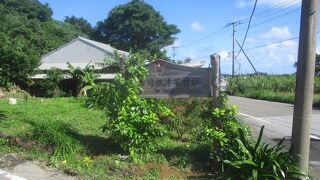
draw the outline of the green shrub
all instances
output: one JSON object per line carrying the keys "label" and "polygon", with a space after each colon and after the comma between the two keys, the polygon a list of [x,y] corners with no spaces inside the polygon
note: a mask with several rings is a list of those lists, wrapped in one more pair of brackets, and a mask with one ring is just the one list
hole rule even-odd
{"label": "green shrub", "polygon": [[95,85],[95,80],[100,76],[97,74],[95,74],[95,70],[94,65],[90,65],[91,62],[88,63],[85,68],[81,69],[80,67],[74,67],[71,63],[67,62],[68,68],[68,73],[72,78],[73,81],[75,85],[75,89],[74,96],[79,96],[82,94],[86,96],[87,95],[87,91],[93,89],[96,84]]}
{"label": "green shrub", "polygon": [[67,124],[60,121],[44,121],[33,124],[33,130],[32,130],[30,139],[35,141],[40,144],[44,146],[51,147],[53,150],[53,155],[58,157],[59,158],[64,159],[73,154],[78,153],[81,151],[82,147],[80,143],[75,137],[75,131],[70,124]]}
{"label": "green shrub", "polygon": [[58,68],[52,68],[46,72],[46,78],[42,81],[41,81],[34,85],[36,89],[37,88],[40,88],[44,93],[43,95],[46,97],[60,97],[65,96],[65,94],[61,89],[61,83],[64,78],[64,71]]}
{"label": "green shrub", "polygon": [[208,99],[193,98],[187,99],[176,99],[173,98],[169,99],[161,100],[161,102],[165,104],[168,108],[170,108],[174,115],[171,117],[163,121],[163,124],[167,126],[169,130],[176,132],[178,140],[179,139],[181,139],[185,133],[194,134],[198,130],[203,123],[204,119],[202,116],[203,116],[203,112],[205,108],[203,108],[207,103]]}
{"label": "green shrub", "polygon": [[204,124],[202,130],[201,128],[198,135],[198,139],[203,140],[211,141],[213,145],[211,154],[211,158],[213,161],[214,167],[216,171],[222,171],[224,168],[223,160],[228,159],[229,154],[228,150],[233,148],[237,145],[234,139],[238,137],[238,130],[239,128],[243,129],[246,133],[245,133],[249,138],[249,133],[248,129],[244,126],[239,124],[236,119],[237,113],[237,108],[228,104],[227,100],[227,96],[225,94],[221,94],[217,101],[218,101],[219,106],[217,107],[208,106],[212,108],[209,110],[210,114],[208,114],[206,123]]}
{"label": "green shrub", "polygon": [[254,144],[246,138],[243,130],[239,128],[239,137],[235,139],[238,146],[233,146],[233,149],[229,149],[229,153],[230,155],[228,159],[224,160],[225,168],[224,177],[228,179],[299,179],[302,175],[299,170],[295,160],[293,156],[291,156],[289,152],[285,151],[284,147],[282,144],[284,139],[277,144],[277,145],[273,147],[268,147],[270,146],[261,142],[264,127],[262,127],[258,138],[257,142]]}
{"label": "green shrub", "polygon": [[124,63],[124,67],[122,72],[116,74],[114,82],[108,83],[95,87],[92,94],[88,97],[87,104],[93,108],[102,108],[106,111],[107,121],[103,127],[103,131],[108,133],[125,151],[129,151],[130,155],[134,158],[139,154],[145,153],[156,149],[157,139],[158,138],[163,136],[165,131],[159,122],[159,118],[163,115],[165,116],[171,114],[170,110],[153,100],[147,100],[139,96],[142,90],[141,85],[144,80],[147,76],[148,72],[144,66],[145,58],[137,54],[129,56]]}
{"label": "green shrub", "polygon": [[5,74],[5,71],[4,73],[1,67],[0,70],[0,87],[2,87],[7,90],[10,90],[13,85],[13,83],[9,81],[11,80],[3,74]]}

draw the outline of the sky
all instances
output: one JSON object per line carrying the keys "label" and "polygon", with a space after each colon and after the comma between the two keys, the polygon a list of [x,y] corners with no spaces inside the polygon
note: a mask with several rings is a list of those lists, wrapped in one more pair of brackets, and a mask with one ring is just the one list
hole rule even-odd
{"label": "sky", "polygon": [[[174,44],[165,48],[168,52],[167,55],[176,60],[182,60],[189,57],[194,61],[206,61],[208,67],[210,60],[210,55],[216,53],[220,55],[221,59],[221,69],[223,74],[231,74],[232,70],[232,49],[233,43],[231,22],[236,22],[235,31],[235,39],[242,43],[254,5],[254,0],[200,0],[196,1],[192,0],[145,0],[145,2],[153,6],[164,18],[167,23],[176,25],[181,31],[177,36]],[[295,72],[294,64],[297,60],[298,40],[299,33],[301,6],[301,0],[258,0],[245,43],[243,47],[248,57],[259,72],[265,72],[269,74],[291,74]],[[110,10],[119,5],[129,2],[129,0],[41,0],[39,1],[43,3],[48,3],[54,12],[53,18],[57,20],[64,20],[65,16],[71,16],[82,17],[87,19],[94,27],[98,21],[106,19]],[[238,54],[239,46],[235,43],[235,55],[237,55],[235,66],[235,74],[241,74],[254,73],[253,67],[251,67],[243,53]],[[320,52],[320,46],[318,45],[317,52]]]}

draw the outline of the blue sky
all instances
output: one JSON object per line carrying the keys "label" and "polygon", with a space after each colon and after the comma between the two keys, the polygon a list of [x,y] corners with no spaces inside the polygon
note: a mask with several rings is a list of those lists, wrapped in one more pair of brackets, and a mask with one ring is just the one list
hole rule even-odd
{"label": "blue sky", "polygon": [[[177,35],[175,55],[175,59],[184,59],[189,56],[194,61],[204,60],[203,61],[209,62],[209,56],[215,52],[221,55],[222,73],[231,73],[232,30],[232,27],[224,27],[229,23],[233,21],[240,21],[244,23],[236,26],[236,39],[240,42],[242,42],[248,22],[247,21],[252,11],[254,0],[201,0],[197,1],[189,0],[145,0],[145,2],[153,6],[164,18],[168,23],[177,25],[181,32]],[[294,73],[296,69],[292,66],[297,59],[298,39],[290,40],[275,44],[266,44],[294,38],[299,36],[300,12],[300,8],[301,0],[258,0],[257,6],[244,48],[246,49],[262,45],[266,46],[245,51],[253,63],[260,72],[266,72],[270,74],[275,74]],[[115,6],[129,2],[128,0],[41,0],[39,1],[43,3],[47,2],[54,11],[53,18],[59,20],[63,20],[65,16],[75,15],[77,17],[85,17],[94,27],[96,22],[107,18],[108,12]],[[236,70],[237,74],[253,73],[254,72],[242,53],[237,57]],[[168,55],[172,57],[172,46],[167,47]],[[236,46],[236,50],[240,49]]]}

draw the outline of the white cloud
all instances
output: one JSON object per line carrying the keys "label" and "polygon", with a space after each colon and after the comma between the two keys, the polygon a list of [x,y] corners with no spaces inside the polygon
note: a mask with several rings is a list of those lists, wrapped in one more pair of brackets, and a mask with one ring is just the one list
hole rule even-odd
{"label": "white cloud", "polygon": [[191,28],[196,31],[203,31],[204,30],[204,26],[202,25],[198,22],[194,22],[191,24]]}
{"label": "white cloud", "polygon": [[[301,0],[294,0],[290,1],[286,0],[258,0],[257,4],[259,5],[268,6],[270,7],[275,6],[285,8],[289,6],[302,4],[301,3]],[[241,8],[252,7],[254,4],[254,0],[236,0],[234,3],[235,6],[239,8]]]}
{"label": "white cloud", "polygon": [[292,37],[291,33],[290,32],[288,27],[287,26],[285,27],[273,27],[267,32],[260,35],[260,37],[267,39],[286,39]]}
{"label": "white cloud", "polygon": [[192,59],[198,58],[196,57],[198,56],[193,53],[188,53],[186,57],[188,57]]}
{"label": "white cloud", "polygon": [[295,51],[295,53],[298,49],[298,43],[292,40],[288,41],[285,41],[281,43],[275,44],[271,44],[267,46],[264,50],[269,50],[280,51],[284,52],[289,51]]}
{"label": "white cloud", "polygon": [[220,51],[219,55],[222,61],[227,61],[231,60],[231,54],[229,52],[225,51]]}
{"label": "white cloud", "polygon": [[288,57],[288,61],[293,64],[297,61],[297,60],[294,54],[291,53],[287,55]]}
{"label": "white cloud", "polygon": [[235,6],[239,8],[244,8],[250,6],[252,6],[254,2],[255,1],[241,0],[236,0],[234,3]]}

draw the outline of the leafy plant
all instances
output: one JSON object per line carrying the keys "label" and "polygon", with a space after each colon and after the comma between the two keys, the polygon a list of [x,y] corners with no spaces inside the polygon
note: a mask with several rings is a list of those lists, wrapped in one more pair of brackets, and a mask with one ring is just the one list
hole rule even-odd
{"label": "leafy plant", "polygon": [[87,156],[83,158],[82,161],[81,160],[83,166],[88,168],[92,165],[93,161],[91,158],[92,157]]}
{"label": "leafy plant", "polygon": [[244,129],[247,138],[249,133],[246,128],[240,125],[237,121],[236,116],[237,114],[236,107],[228,104],[227,97],[225,94],[221,94],[219,98],[216,100],[220,106],[215,107],[211,106],[207,111],[212,112],[207,115],[207,120],[200,132],[198,139],[206,140],[210,140],[213,145],[211,156],[215,167],[214,167],[216,171],[222,171],[224,168],[223,160],[228,159],[229,154],[228,150],[233,148],[237,146],[234,139],[238,137],[238,128]]}
{"label": "leafy plant", "polygon": [[45,92],[44,96],[47,97],[60,97],[65,95],[61,89],[61,83],[65,76],[63,70],[62,70],[58,68],[50,68],[46,73],[46,78],[38,84],[43,91]]}
{"label": "leafy plant", "polygon": [[87,95],[87,91],[93,88],[96,84],[95,85],[95,81],[99,76],[93,71],[95,70],[93,65],[90,65],[91,62],[88,63],[84,69],[82,69],[79,67],[75,67],[69,62],[67,62],[68,68],[69,69],[68,72],[71,76],[75,83],[76,89],[75,95],[78,96],[82,93],[82,94],[86,96]]}
{"label": "leafy plant", "polygon": [[108,133],[124,150],[128,151],[133,158],[137,158],[138,154],[149,152],[156,149],[157,139],[158,138],[163,136],[165,131],[159,122],[159,117],[163,115],[165,116],[170,115],[170,110],[153,100],[147,100],[139,96],[142,90],[141,85],[148,73],[147,69],[144,67],[145,59],[144,57],[138,54],[132,54],[124,62],[124,67],[122,72],[116,74],[114,82],[104,84],[97,86],[93,91],[92,97],[89,97],[87,104],[92,107],[98,106],[105,109],[107,116],[107,123],[102,127],[103,131]]}
{"label": "leafy plant", "polygon": [[33,125],[33,129],[29,138],[35,141],[44,146],[49,147],[53,150],[53,155],[61,159],[65,159],[70,155],[78,152],[81,151],[81,146],[79,141],[74,138],[74,134],[75,134],[74,130],[71,126],[70,124],[67,124],[60,121],[42,121],[44,122],[40,122]]}
{"label": "leafy plant", "polygon": [[0,69],[0,87],[2,87],[7,90],[10,90],[13,85],[14,84],[10,82],[9,78],[4,75],[6,73],[4,72],[3,71],[1,67]]}
{"label": "leafy plant", "polygon": [[187,134],[188,133],[192,134],[196,132],[203,123],[204,119],[203,117],[202,119],[203,107],[206,103],[207,99],[194,98],[186,99],[172,99],[174,98],[169,99],[161,100],[166,106],[170,108],[174,115],[164,121],[163,124],[167,126],[168,128],[169,129],[175,131],[178,139],[182,139],[183,135]]}
{"label": "leafy plant", "polygon": [[245,132],[241,129],[239,129],[239,137],[235,139],[238,146],[234,146],[234,148],[229,150],[230,155],[229,159],[223,161],[225,165],[225,170],[224,177],[232,179],[301,179],[298,177],[304,176],[299,170],[297,166],[296,162],[293,156],[291,156],[289,152],[285,151],[284,147],[282,144],[284,140],[283,138],[277,145],[273,147],[269,147],[269,145],[261,142],[264,126],[262,126],[259,136],[255,144],[251,143],[245,136]]}

